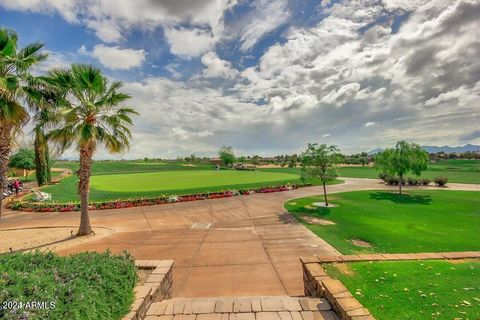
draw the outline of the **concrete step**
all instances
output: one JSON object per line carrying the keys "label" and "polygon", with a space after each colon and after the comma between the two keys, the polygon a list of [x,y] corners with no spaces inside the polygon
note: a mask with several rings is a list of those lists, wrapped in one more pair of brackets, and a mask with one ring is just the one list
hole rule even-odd
{"label": "concrete step", "polygon": [[147,320],[161,319],[166,320],[251,320],[339,320],[326,299],[306,297],[274,296],[256,296],[254,297],[220,297],[198,298],[175,298],[153,303],[147,312]]}

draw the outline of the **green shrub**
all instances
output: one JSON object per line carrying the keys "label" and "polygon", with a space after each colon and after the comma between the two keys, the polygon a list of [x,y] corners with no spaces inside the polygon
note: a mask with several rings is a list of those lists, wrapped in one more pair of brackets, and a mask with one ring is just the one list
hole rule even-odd
{"label": "green shrub", "polygon": [[419,183],[419,181],[417,179],[410,177],[407,178],[407,183],[410,185],[415,186],[413,185],[418,185]]}
{"label": "green shrub", "polygon": [[434,178],[434,182],[437,186],[442,187],[442,186],[446,186],[446,185],[448,182],[448,178],[443,176],[438,177]]}
{"label": "green shrub", "polygon": [[400,181],[401,180],[397,177],[393,176],[389,176],[387,177],[386,178],[386,183],[390,185],[398,185]]}
{"label": "green shrub", "polygon": [[0,318],[9,320],[20,319],[119,319],[128,312],[134,297],[133,289],[136,283],[137,277],[134,262],[128,253],[118,256],[112,255],[108,252],[102,253],[89,252],[77,254],[66,257],[61,257],[51,252],[45,253],[38,252],[32,253],[12,253],[0,255],[0,301],[17,301],[25,303],[31,301],[36,301],[56,304],[55,308],[37,309],[0,310]]}
{"label": "green shrub", "polygon": [[380,179],[386,182],[386,180],[388,177],[389,176],[385,173],[379,173],[378,176]]}
{"label": "green shrub", "polygon": [[431,180],[427,178],[422,178],[421,180],[420,178],[420,183],[423,185],[429,185],[431,182]]}

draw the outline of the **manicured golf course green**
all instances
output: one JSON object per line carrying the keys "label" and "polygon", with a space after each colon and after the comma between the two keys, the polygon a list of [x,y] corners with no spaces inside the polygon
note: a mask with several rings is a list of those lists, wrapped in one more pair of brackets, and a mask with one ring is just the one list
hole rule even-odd
{"label": "manicured golf course green", "polygon": [[[298,174],[288,173],[253,171],[222,170],[202,169],[195,170],[191,167],[177,168],[171,168],[164,170],[158,170],[159,164],[152,164],[151,166],[134,164],[128,167],[140,167],[141,171],[114,171],[115,164],[110,166],[110,174],[94,174],[91,178],[91,186],[90,197],[91,201],[98,201],[122,199],[141,197],[153,197],[165,194],[176,194],[176,195],[236,189],[264,187],[289,183],[301,183]],[[78,201],[77,190],[77,177],[73,176],[63,179],[60,183],[43,187],[42,191],[51,193],[53,201],[60,202]]]}
{"label": "manicured golf course green", "polygon": [[[396,193],[384,191],[359,191],[334,194],[330,196],[330,202],[339,206],[331,208],[317,207],[312,203],[323,201],[323,196],[308,197],[289,201],[285,204],[285,208],[317,235],[325,240],[341,252],[345,254],[365,252],[392,253],[436,252],[447,251],[473,251],[480,250],[480,197],[478,192],[436,190],[436,191],[417,190],[413,191],[408,190],[408,194],[400,195]],[[317,223],[313,224],[308,222],[311,217],[323,219],[336,223],[332,225],[321,225]],[[358,239],[370,243],[372,247],[361,247],[350,243],[351,239]]]}
{"label": "manicured golf course green", "polygon": [[134,189],[139,192],[179,190],[203,188],[207,189],[217,186],[223,186],[249,184],[257,184],[267,182],[271,183],[294,180],[298,178],[296,175],[287,173],[274,173],[255,171],[219,170],[220,171],[208,170],[199,170],[197,171],[180,171],[160,172],[138,173],[103,175],[93,177],[91,183],[92,188],[99,191],[118,192],[128,192]]}
{"label": "manicured golf course green", "polygon": [[364,262],[355,262],[344,265],[325,265],[327,272],[332,276],[342,281],[352,294],[356,298],[379,320],[400,320],[409,319],[413,320],[436,319],[478,319],[480,312],[480,260],[463,260],[457,261],[428,260],[424,261]]}

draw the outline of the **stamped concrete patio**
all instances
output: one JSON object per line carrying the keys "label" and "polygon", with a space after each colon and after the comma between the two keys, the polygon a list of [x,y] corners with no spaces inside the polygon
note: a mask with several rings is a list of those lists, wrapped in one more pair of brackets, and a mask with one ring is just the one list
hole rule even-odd
{"label": "stamped concrete patio", "polygon": [[[315,255],[339,255],[336,250],[293,219],[283,208],[283,202],[293,198],[321,194],[322,190],[316,186],[292,191],[191,202],[117,210],[91,211],[91,222],[94,227],[112,229],[107,235],[92,237],[91,241],[59,250],[62,255],[89,250],[101,251],[108,249],[116,253],[127,250],[138,259],[175,259],[173,297],[193,297],[238,296],[304,296],[300,257]],[[68,226],[75,230],[78,225],[79,213],[26,213],[9,211],[5,213],[0,222],[0,230],[16,228]],[[391,189],[375,180],[346,178],[344,184],[329,186],[329,193],[373,189]],[[480,185],[450,184],[448,189],[480,190]]]}

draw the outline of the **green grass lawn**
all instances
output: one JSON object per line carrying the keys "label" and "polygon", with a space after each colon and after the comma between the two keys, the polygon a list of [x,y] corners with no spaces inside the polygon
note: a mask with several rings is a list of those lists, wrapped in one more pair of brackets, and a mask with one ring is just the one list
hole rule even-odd
{"label": "green grass lawn", "polygon": [[[289,183],[296,184],[302,183],[298,171],[285,169],[277,170],[266,170],[247,171],[239,170],[212,170],[212,166],[207,164],[197,164],[190,166],[183,163],[130,161],[98,161],[93,163],[92,171],[90,197],[90,201],[102,201],[143,197],[154,197],[162,195],[177,195],[208,192],[213,192],[232,189],[258,188]],[[77,188],[78,178],[74,175],[63,179],[60,183],[43,187],[42,191],[52,194],[52,200],[56,202],[65,202],[78,201]],[[63,161],[55,163],[55,167],[69,168],[73,171],[78,170],[78,162]],[[308,183],[316,184],[320,181],[311,179]],[[333,180],[331,184],[343,182],[340,180]]]}
{"label": "green grass lawn", "polygon": [[[178,171],[176,170],[184,171],[211,170],[213,166],[206,164],[196,164],[193,166],[189,166],[185,163],[165,162],[156,162],[134,161],[94,161],[92,165],[92,175],[105,175],[114,174],[135,173],[150,172],[163,171]],[[54,167],[71,169],[74,173],[79,167],[78,161],[55,161]]]}
{"label": "green grass lawn", "polygon": [[[179,195],[184,194],[219,191],[221,190],[268,186],[287,183],[300,183],[299,176],[287,173],[272,173],[256,171],[212,170],[188,170],[182,171],[165,171],[101,175],[92,176],[90,197],[91,201],[98,201],[133,198],[138,197],[154,197],[163,194],[174,194]],[[54,201],[65,202],[78,200],[77,191],[77,176],[72,176],[62,180],[59,184],[47,186],[41,190],[52,194]]]}
{"label": "green grass lawn", "polygon": [[440,260],[427,260],[425,261],[361,262],[348,263],[347,267],[333,264],[325,266],[328,274],[342,281],[349,290],[372,314],[377,320],[434,319],[479,319],[480,311],[480,260],[465,260],[452,262]]}
{"label": "green grass lawn", "polygon": [[[480,250],[480,193],[476,192],[438,190],[434,191],[415,190],[403,195],[384,191],[359,191],[334,194],[330,196],[330,202],[339,206],[334,208],[314,207],[312,203],[323,201],[323,196],[308,197],[289,201],[285,204],[285,208],[301,221],[311,230],[344,254],[367,252],[390,253],[434,252],[449,251],[469,251]],[[306,223],[304,215],[333,221],[336,225],[323,225]],[[359,247],[351,243],[350,239],[360,239],[368,242],[374,247],[370,248]]]}
{"label": "green grass lawn", "polygon": [[[428,178],[432,179],[439,176],[446,176],[449,180],[449,182],[462,183],[471,183],[480,184],[480,161],[476,160],[450,160],[442,160],[434,164],[428,164],[428,170],[422,173],[422,177]],[[372,167],[351,166],[353,167],[343,167],[339,168],[339,176],[343,177],[364,178],[378,178],[378,171]]]}
{"label": "green grass lawn", "polygon": [[[36,176],[35,171],[31,171],[28,175],[26,180],[25,177],[26,176],[22,176],[14,177],[16,176],[8,177],[10,179],[15,179],[19,178],[22,183],[36,182]],[[61,172],[57,171],[52,171],[51,174],[52,178],[54,178],[60,175]]]}
{"label": "green grass lawn", "polygon": [[133,260],[128,256],[114,256],[108,253],[82,253],[65,257],[61,257],[53,253],[17,253],[0,255],[0,302],[15,301],[26,303],[30,301],[49,302],[55,303],[55,308],[51,309],[14,310],[0,310],[0,318],[8,320],[27,319],[63,319],[67,320],[86,319],[121,319],[129,310],[134,298],[133,289],[137,280],[136,272]]}

